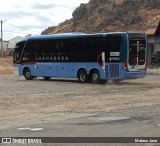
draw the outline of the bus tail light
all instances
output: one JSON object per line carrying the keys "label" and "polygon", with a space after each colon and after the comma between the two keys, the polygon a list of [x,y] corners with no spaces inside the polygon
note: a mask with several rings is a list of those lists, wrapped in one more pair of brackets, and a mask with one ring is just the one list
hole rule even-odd
{"label": "bus tail light", "polygon": [[105,69],[105,52],[102,52],[102,69]]}
{"label": "bus tail light", "polygon": [[97,61],[99,65],[100,67],[101,65],[102,69],[105,69],[105,52],[102,52],[102,54],[99,54],[97,58]]}
{"label": "bus tail light", "polygon": [[123,63],[122,69],[125,71],[127,71],[128,70],[127,63],[126,59]]}

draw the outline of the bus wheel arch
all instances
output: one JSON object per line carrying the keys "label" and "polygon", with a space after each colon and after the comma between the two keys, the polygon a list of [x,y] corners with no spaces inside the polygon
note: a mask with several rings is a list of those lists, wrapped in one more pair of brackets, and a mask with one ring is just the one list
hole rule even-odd
{"label": "bus wheel arch", "polygon": [[29,68],[30,67],[25,67],[23,70],[23,74],[26,80],[31,80],[35,77],[31,76],[31,72]]}
{"label": "bus wheel arch", "polygon": [[87,72],[84,68],[80,68],[77,73],[77,75],[79,82],[84,83],[86,83],[88,80],[88,76]]}
{"label": "bus wheel arch", "polygon": [[94,83],[96,83],[100,81],[100,74],[98,69],[91,69],[89,73],[90,81]]}

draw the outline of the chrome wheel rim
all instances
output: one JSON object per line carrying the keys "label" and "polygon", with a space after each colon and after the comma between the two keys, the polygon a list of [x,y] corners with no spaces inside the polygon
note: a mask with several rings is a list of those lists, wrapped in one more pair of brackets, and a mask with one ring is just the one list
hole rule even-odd
{"label": "chrome wheel rim", "polygon": [[93,81],[97,81],[99,78],[98,74],[93,74],[92,79]]}
{"label": "chrome wheel rim", "polygon": [[26,77],[29,78],[30,76],[30,72],[27,71],[26,73]]}
{"label": "chrome wheel rim", "polygon": [[81,81],[85,81],[86,77],[87,76],[83,73],[81,73],[80,78]]}

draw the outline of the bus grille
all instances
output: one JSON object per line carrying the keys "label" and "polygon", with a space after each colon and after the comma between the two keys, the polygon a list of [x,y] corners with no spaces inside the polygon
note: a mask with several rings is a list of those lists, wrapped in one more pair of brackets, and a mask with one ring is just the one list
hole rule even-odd
{"label": "bus grille", "polygon": [[109,67],[109,78],[119,78],[120,74],[119,69],[119,64],[110,64]]}
{"label": "bus grille", "polygon": [[108,79],[109,78],[109,74],[108,65],[105,66],[106,74],[106,78]]}

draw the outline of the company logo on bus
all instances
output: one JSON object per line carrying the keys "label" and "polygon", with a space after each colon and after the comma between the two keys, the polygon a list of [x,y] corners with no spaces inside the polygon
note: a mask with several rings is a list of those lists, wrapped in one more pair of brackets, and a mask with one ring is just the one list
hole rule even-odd
{"label": "company logo on bus", "polygon": [[[36,61],[68,61],[69,60],[68,56],[60,55],[59,54],[55,55],[53,55],[52,53],[49,55],[41,54],[43,55],[36,54],[34,58]],[[27,57],[23,57],[23,61],[27,61],[30,59]]]}
{"label": "company logo on bus", "polygon": [[68,57],[66,56],[53,56],[49,57],[45,56],[47,57],[41,56],[43,57],[39,56],[41,57],[36,56],[35,59],[37,61],[68,61]]}

